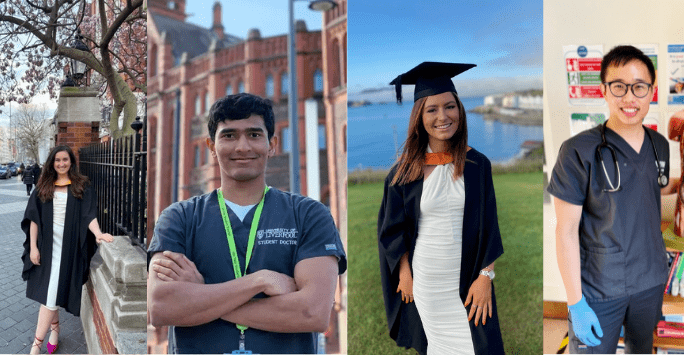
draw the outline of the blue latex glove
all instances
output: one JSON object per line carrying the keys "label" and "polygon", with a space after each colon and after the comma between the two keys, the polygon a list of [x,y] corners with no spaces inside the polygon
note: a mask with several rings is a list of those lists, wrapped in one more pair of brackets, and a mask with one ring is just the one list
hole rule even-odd
{"label": "blue latex glove", "polygon": [[597,317],[594,311],[590,307],[583,296],[581,300],[572,306],[568,306],[575,335],[581,342],[589,346],[597,346],[601,344],[601,341],[596,337],[592,331],[592,326],[597,336],[602,337],[603,333]]}

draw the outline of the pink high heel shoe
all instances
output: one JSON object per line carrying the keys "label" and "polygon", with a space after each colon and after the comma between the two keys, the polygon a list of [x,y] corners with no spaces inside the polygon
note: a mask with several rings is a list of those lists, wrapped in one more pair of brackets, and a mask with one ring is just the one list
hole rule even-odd
{"label": "pink high heel shoe", "polygon": [[[58,348],[59,343],[54,344],[53,346],[48,339],[47,345],[47,349],[49,354],[53,354]],[[53,322],[51,325],[51,331],[53,332],[57,332],[57,337],[59,333],[59,322]]]}

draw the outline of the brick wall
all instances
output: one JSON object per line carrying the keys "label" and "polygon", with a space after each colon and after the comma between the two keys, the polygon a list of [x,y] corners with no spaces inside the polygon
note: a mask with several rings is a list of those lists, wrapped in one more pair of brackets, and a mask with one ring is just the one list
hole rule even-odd
{"label": "brick wall", "polygon": [[58,122],[58,128],[55,139],[55,145],[67,145],[73,150],[78,161],[78,150],[83,147],[99,142],[99,126],[100,122]]}

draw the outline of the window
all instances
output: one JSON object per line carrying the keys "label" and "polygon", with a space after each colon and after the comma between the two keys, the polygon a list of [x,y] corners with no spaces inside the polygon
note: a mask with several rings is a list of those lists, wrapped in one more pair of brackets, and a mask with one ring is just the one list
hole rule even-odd
{"label": "window", "polygon": [[199,167],[201,158],[200,157],[200,150],[198,145],[195,145],[194,150],[195,155],[194,166],[195,168]]}
{"label": "window", "polygon": [[287,96],[289,91],[289,76],[287,72],[285,72],[281,74],[281,96]]}
{"label": "window", "polygon": [[314,74],[314,92],[318,93],[322,93],[323,91],[323,77],[321,69],[317,69]]}
{"label": "window", "polygon": [[273,76],[270,74],[269,74],[266,79],[266,97],[270,97],[269,98],[273,97],[274,93],[274,83]]}
{"label": "window", "polygon": [[281,139],[282,137],[282,149],[283,153],[288,153],[291,151],[291,147],[290,128],[285,126],[282,130]]}
{"label": "window", "polygon": [[332,42],[331,49],[331,56],[332,61],[330,64],[330,68],[329,72],[330,76],[330,84],[332,88],[336,88],[341,86],[340,73],[340,63],[341,65],[340,56],[340,46],[339,41],[336,37]]}
{"label": "window", "polygon": [[168,1],[167,5],[170,10],[176,10],[177,8],[176,2],[174,1]]}
{"label": "window", "polygon": [[210,150],[208,146],[205,146],[205,163],[206,165],[210,164],[210,157],[211,155]]}
{"label": "window", "polygon": [[238,85],[238,93],[242,93],[245,92],[244,89],[244,84],[241,80]]}
{"label": "window", "polygon": [[232,84],[228,84],[225,91],[226,95],[232,95],[233,93],[233,89],[231,85]]}
{"label": "window", "polygon": [[201,111],[201,104],[200,95],[198,94],[195,99],[195,108],[194,113],[195,111],[195,116],[196,116],[200,115]]}
{"label": "window", "polygon": [[319,149],[322,150],[326,149],[326,129],[325,125],[319,125],[318,128],[318,141]]}
{"label": "window", "polygon": [[153,44],[149,52],[148,59],[149,76],[153,78],[156,74],[157,64],[157,46]]}
{"label": "window", "polygon": [[210,93],[206,92],[204,98],[205,103],[204,104],[204,112],[208,112],[210,108],[209,94]]}

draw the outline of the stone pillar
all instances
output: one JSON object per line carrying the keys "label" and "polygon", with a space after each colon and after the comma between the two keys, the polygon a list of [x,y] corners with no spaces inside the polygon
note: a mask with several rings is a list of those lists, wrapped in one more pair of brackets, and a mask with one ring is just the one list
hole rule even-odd
{"label": "stone pillar", "polygon": [[73,150],[78,160],[78,149],[91,144],[99,142],[99,131],[101,116],[97,95],[97,91],[87,88],[63,87],[60,92],[55,120],[57,131],[55,138],[55,145],[67,145]]}
{"label": "stone pillar", "polygon": [[81,302],[81,317],[89,354],[117,353],[124,354],[147,354],[147,307],[146,300],[147,280],[146,253],[140,248],[132,246],[129,238],[125,236],[115,236],[113,242],[101,244],[91,264],[89,281],[83,286],[83,296]]}

